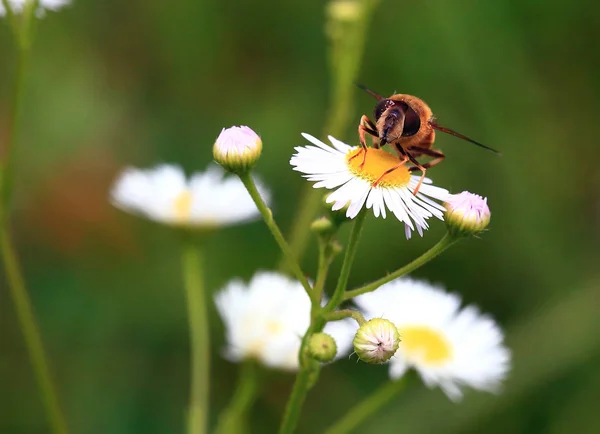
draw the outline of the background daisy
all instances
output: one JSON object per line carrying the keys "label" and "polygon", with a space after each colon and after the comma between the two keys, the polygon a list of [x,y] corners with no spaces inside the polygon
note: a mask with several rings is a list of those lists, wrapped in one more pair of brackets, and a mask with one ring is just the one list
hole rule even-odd
{"label": "background daisy", "polygon": [[[220,315],[225,325],[227,345],[225,355],[229,360],[237,362],[249,358],[254,358],[268,367],[295,371],[298,367],[298,355],[302,338],[309,325],[311,303],[300,283],[282,274],[271,272],[257,272],[248,284],[238,280],[230,281],[215,297],[215,302]],[[353,320],[329,322],[323,332],[330,334],[336,341],[338,358],[348,353],[357,327]]]}
{"label": "background daisy", "polygon": [[[37,16],[41,16],[45,10],[57,10],[71,2],[71,0],[39,0]],[[27,1],[28,0],[8,0],[9,5],[14,13],[21,13]],[[3,5],[2,1],[0,1],[0,16],[5,15],[6,11]]]}
{"label": "background daisy", "polygon": [[[204,172],[195,174],[188,180],[181,168],[171,165],[161,165],[152,169],[142,170],[128,167],[118,178],[111,193],[111,202],[117,207],[125,211],[141,215],[158,222],[171,225],[198,227],[215,227],[235,224],[258,218],[259,214],[254,203],[239,179],[235,177],[225,177],[222,169],[216,166],[212,166]],[[262,196],[268,201],[269,195],[265,188],[259,186]]]}
{"label": "background daisy", "polygon": [[401,339],[399,348],[390,362],[390,377],[399,378],[411,367],[417,370],[428,387],[439,385],[450,399],[456,400],[462,397],[461,386],[467,386],[477,389],[492,392],[496,391],[510,369],[510,352],[503,344],[503,332],[489,316],[481,314],[475,306],[468,306],[461,309],[461,301],[458,295],[445,292],[443,288],[434,286],[424,281],[402,278],[384,285],[376,291],[356,297],[355,302],[363,311],[367,318],[382,317],[392,321],[398,329]]}
{"label": "background daisy", "polygon": [[356,217],[364,205],[373,210],[374,216],[386,218],[388,208],[400,221],[405,222],[408,238],[411,231],[416,229],[422,236],[423,230],[428,228],[427,218],[434,217],[443,220],[444,206],[431,199],[443,201],[450,196],[447,190],[431,185],[431,179],[425,178],[416,196],[413,193],[419,182],[420,176],[411,175],[406,165],[402,166],[382,177],[387,170],[397,166],[400,162],[397,157],[381,149],[369,148],[363,165],[364,151],[359,147],[352,147],[329,135],[333,148],[310,135],[303,132],[303,136],[315,146],[295,147],[296,153],[292,156],[290,163],[296,171],[302,172],[309,181],[317,181],[313,188],[326,188],[334,191],[326,199],[327,203],[333,203],[332,210],[338,210],[348,205],[346,216],[350,218]]}

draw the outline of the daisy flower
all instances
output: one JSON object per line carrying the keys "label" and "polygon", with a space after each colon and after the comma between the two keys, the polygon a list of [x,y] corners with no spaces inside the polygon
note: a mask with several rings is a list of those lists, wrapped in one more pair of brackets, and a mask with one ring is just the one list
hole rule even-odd
{"label": "daisy flower", "polygon": [[348,206],[346,216],[350,218],[356,217],[364,205],[373,211],[375,217],[386,217],[386,209],[390,210],[399,220],[405,223],[407,239],[413,230],[417,230],[420,235],[428,228],[427,218],[434,217],[443,220],[444,207],[432,199],[443,201],[450,196],[447,190],[431,185],[431,179],[425,178],[417,194],[413,194],[421,177],[412,175],[405,164],[381,177],[386,171],[399,165],[398,158],[382,149],[368,148],[363,166],[363,151],[361,147],[352,147],[329,135],[333,148],[310,135],[303,133],[303,137],[316,146],[295,147],[296,153],[292,156],[290,163],[296,171],[302,172],[309,181],[316,181],[314,188],[336,189],[326,198],[327,203],[333,203],[332,210],[338,210]]}
{"label": "daisy flower", "polygon": [[[146,217],[151,220],[168,225],[190,227],[215,227],[231,225],[248,221],[259,217],[259,213],[252,199],[239,179],[235,177],[225,177],[222,169],[216,166],[210,168],[204,172],[195,174],[188,180],[181,168],[171,165],[160,165],[152,169],[143,170],[134,168],[127,168],[117,179],[111,192],[111,201],[113,205],[125,211]],[[259,186],[262,195],[268,202],[268,195],[265,189]]]}
{"label": "daisy flower", "polygon": [[[45,10],[51,10],[55,11],[66,5],[70,3],[70,0],[39,0],[38,4],[38,8],[37,15],[42,16]],[[27,0],[7,0],[14,14],[20,14],[23,10]],[[0,16],[5,16],[6,11],[3,5],[2,1],[0,1]]]}
{"label": "daisy flower", "polygon": [[[227,346],[224,356],[231,361],[238,362],[244,359],[252,358],[269,367],[286,370],[297,370],[301,340],[309,325],[311,305],[303,287],[299,282],[279,273],[262,271],[257,273],[247,285],[240,280],[232,280],[220,291],[215,296],[216,307],[225,325]],[[324,332],[335,338],[338,358],[348,353],[357,327],[351,319],[327,323]]]}
{"label": "daisy flower", "polygon": [[390,362],[390,377],[394,379],[399,378],[411,367],[418,371],[425,384],[429,387],[440,386],[451,400],[459,400],[462,396],[460,385],[491,392],[497,391],[510,368],[510,352],[503,344],[503,333],[493,319],[483,314],[474,306],[461,307],[461,300],[458,295],[445,292],[443,288],[434,286],[424,281],[401,278],[384,285],[376,291],[355,297],[355,302],[363,311],[366,317],[383,317],[393,322],[398,329],[401,341],[398,350]]}

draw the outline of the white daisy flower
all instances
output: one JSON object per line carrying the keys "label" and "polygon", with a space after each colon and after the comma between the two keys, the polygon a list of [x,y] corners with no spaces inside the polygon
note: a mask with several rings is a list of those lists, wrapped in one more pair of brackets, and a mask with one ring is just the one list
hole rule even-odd
{"label": "white daisy flower", "polygon": [[450,399],[457,400],[462,397],[461,385],[495,393],[510,369],[510,352],[503,344],[503,333],[494,320],[488,316],[480,313],[476,307],[472,306],[461,308],[461,300],[458,295],[445,292],[443,288],[434,286],[424,281],[401,278],[384,285],[376,291],[358,296],[355,301],[367,317],[383,317],[393,322],[399,330],[401,341],[398,351],[390,361],[390,376],[395,379],[400,377],[411,367],[417,370],[428,388],[439,385]]}
{"label": "white daisy flower", "polygon": [[[113,205],[125,211],[141,215],[155,221],[169,225],[192,227],[215,227],[231,225],[248,221],[259,217],[259,212],[247,191],[239,179],[235,177],[225,177],[222,169],[214,165],[204,172],[195,174],[188,180],[181,168],[171,165],[160,165],[152,169],[142,170],[134,168],[128,168],[119,176],[111,192],[111,201]],[[268,202],[268,192],[259,185],[261,195]]]}
{"label": "white daisy flower", "polygon": [[[300,283],[284,275],[273,272],[257,272],[248,284],[234,279],[215,295],[215,303],[225,325],[227,345],[225,357],[235,362],[250,358],[257,360],[268,367],[289,370],[298,370],[298,357],[302,338],[310,323],[311,303],[304,289]],[[348,319],[328,323],[323,331],[331,336],[336,340],[338,358],[348,353],[357,327],[353,320]]]}
{"label": "white daisy flower", "polygon": [[443,220],[444,207],[431,198],[442,201],[450,197],[447,190],[431,185],[431,179],[425,178],[416,196],[413,193],[421,177],[412,175],[406,165],[401,166],[382,177],[385,172],[399,164],[398,158],[382,149],[369,148],[363,164],[362,147],[352,147],[329,135],[333,148],[310,135],[303,133],[304,137],[316,146],[295,147],[296,153],[292,156],[290,163],[296,171],[302,172],[309,181],[317,181],[313,188],[336,189],[326,198],[327,203],[333,203],[332,210],[338,210],[348,205],[346,217],[355,218],[363,207],[372,208],[375,216],[386,218],[386,207],[401,221],[405,223],[407,239],[413,230],[417,230],[420,235],[428,228],[427,218],[434,217]]}
{"label": "white daisy flower", "polygon": [[[55,11],[68,4],[72,1],[70,0],[39,0],[38,7],[37,15],[42,17],[45,10],[51,10]],[[23,10],[27,0],[7,0],[14,14],[20,14]],[[0,16],[5,16],[6,11],[3,5],[2,1],[0,1]]]}

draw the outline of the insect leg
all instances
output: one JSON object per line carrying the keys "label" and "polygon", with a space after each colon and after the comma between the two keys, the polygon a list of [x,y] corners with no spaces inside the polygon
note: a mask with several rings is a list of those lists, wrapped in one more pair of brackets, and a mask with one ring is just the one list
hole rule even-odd
{"label": "insect leg", "polygon": [[[419,170],[423,173],[422,174],[416,187],[412,194],[416,196],[420,188],[425,177],[427,167],[432,167],[427,164],[422,165],[407,151],[402,149],[405,153],[407,157],[415,166],[408,169],[412,172],[414,171]],[[420,147],[417,152],[425,153]],[[415,150],[414,148],[411,150]]]}
{"label": "insect leg", "polygon": [[445,159],[445,155],[440,151],[432,149],[414,148],[410,147],[409,150],[417,152],[434,158],[433,160],[421,165],[425,168],[429,168],[435,166],[441,162]]}
{"label": "insect leg", "polygon": [[397,145],[394,147],[399,154],[400,154],[400,163],[395,166],[383,172],[383,174],[373,183],[373,187],[376,187],[386,175],[390,173],[404,165],[409,159],[409,157],[407,153],[403,150],[401,146]]}
{"label": "insect leg", "polygon": [[357,156],[362,153],[363,155],[363,159],[360,165],[361,169],[364,165],[366,160],[367,148],[365,134],[366,133],[372,136],[373,147],[377,147],[374,139],[378,137],[375,126],[366,115],[362,115],[358,128],[358,132],[361,146],[362,146],[362,151],[354,155],[349,159],[351,160]]}

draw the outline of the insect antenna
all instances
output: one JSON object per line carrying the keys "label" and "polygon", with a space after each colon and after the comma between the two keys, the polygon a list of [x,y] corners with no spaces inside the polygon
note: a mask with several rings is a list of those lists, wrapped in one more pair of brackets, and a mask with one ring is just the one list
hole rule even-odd
{"label": "insect antenna", "polygon": [[441,126],[432,122],[430,122],[431,127],[437,130],[454,136],[483,148],[492,152],[499,156],[503,155],[498,151],[492,148],[482,144],[470,138],[450,129]]}
{"label": "insect antenna", "polygon": [[383,100],[385,98],[381,96],[372,91],[365,86],[361,84],[357,83],[355,83],[357,87],[358,87],[368,93],[379,101]]}

